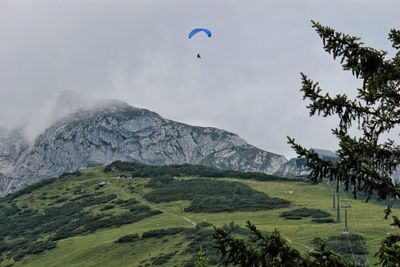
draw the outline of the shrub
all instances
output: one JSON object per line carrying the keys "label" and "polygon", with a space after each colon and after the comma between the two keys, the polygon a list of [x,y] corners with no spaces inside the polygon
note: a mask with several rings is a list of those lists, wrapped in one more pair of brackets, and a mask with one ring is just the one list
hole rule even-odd
{"label": "shrub", "polygon": [[302,220],[302,217],[300,216],[293,215],[291,216],[286,216],[285,219],[290,220]]}
{"label": "shrub", "polygon": [[192,200],[191,205],[184,210],[188,212],[216,212],[251,211],[286,207],[290,205],[289,201],[277,198],[273,198],[263,193],[257,191],[248,186],[238,182],[230,182],[221,180],[201,179],[193,179],[189,180],[179,181],[175,180],[171,183],[165,184],[160,187],[153,188],[153,191],[143,196],[148,200],[155,203],[166,202],[181,200]]}
{"label": "shrub", "polygon": [[142,212],[150,210],[150,207],[149,206],[141,205],[135,205],[129,208],[131,209],[128,209],[132,212]]}
{"label": "shrub", "polygon": [[104,211],[107,210],[115,208],[114,207],[114,205],[110,204],[108,204],[106,205],[100,209],[100,211]]}
{"label": "shrub", "polygon": [[297,219],[305,217],[311,217],[315,219],[320,218],[324,218],[332,216],[327,212],[323,211],[319,209],[314,209],[302,208],[298,208],[300,209],[296,209],[288,211],[282,212],[280,216],[286,219],[293,220],[293,219]]}
{"label": "shrub", "polygon": [[176,228],[172,228],[164,229],[152,230],[145,232],[142,234],[142,238],[143,238],[162,237],[168,235],[175,235],[177,234],[185,231],[185,228],[183,227],[180,227]]}
{"label": "shrub", "polygon": [[336,221],[334,219],[330,218],[320,218],[318,219],[313,219],[310,221],[317,223],[322,223],[320,224],[327,223],[335,223]]}
{"label": "shrub", "polygon": [[151,263],[154,265],[165,265],[172,257],[176,255],[177,251],[174,251],[163,255],[162,254],[157,257],[151,259]]}
{"label": "shrub", "polygon": [[130,199],[126,200],[118,200],[114,203],[121,206],[122,207],[128,207],[132,205],[135,205],[139,203],[136,199]]}
{"label": "shrub", "polygon": [[197,229],[210,227],[214,225],[208,222],[205,221],[197,224],[196,223],[196,227]]}
{"label": "shrub", "polygon": [[116,239],[115,243],[123,243],[134,242],[138,240],[140,239],[138,238],[140,238],[138,234],[128,234],[130,235],[121,236],[117,241]]}
{"label": "shrub", "polygon": [[[10,257],[20,261],[26,255],[39,253],[47,249],[53,249],[56,245],[58,240],[81,234],[86,234],[102,228],[115,227],[135,222],[154,215],[160,214],[162,212],[157,210],[152,210],[148,207],[143,205],[137,205],[124,213],[117,215],[106,214],[94,215],[87,210],[87,207],[102,205],[101,209],[109,209],[115,206],[111,204],[105,204],[112,200],[116,199],[116,195],[107,195],[85,194],[57,206],[53,202],[43,211],[27,208],[22,211],[14,204],[0,204],[0,250]],[[50,241],[42,241],[43,236],[49,236]],[[134,200],[122,201],[129,204],[138,202]],[[53,199],[61,199],[62,197]]]}

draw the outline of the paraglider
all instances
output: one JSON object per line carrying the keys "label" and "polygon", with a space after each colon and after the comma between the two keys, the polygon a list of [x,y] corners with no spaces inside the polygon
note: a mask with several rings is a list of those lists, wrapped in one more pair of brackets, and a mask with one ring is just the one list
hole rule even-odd
{"label": "paraglider", "polygon": [[207,34],[208,37],[211,37],[212,35],[211,31],[205,28],[196,28],[194,29],[189,33],[188,38],[190,39],[195,35],[200,32],[205,32],[203,33]]}
{"label": "paraglider", "polygon": [[[191,31],[190,32],[188,36],[189,39],[192,39],[192,37],[201,32],[205,33],[208,37],[209,39],[212,35],[212,34],[210,30],[205,28],[196,28]],[[197,56],[198,59],[201,59],[200,53],[198,53]]]}

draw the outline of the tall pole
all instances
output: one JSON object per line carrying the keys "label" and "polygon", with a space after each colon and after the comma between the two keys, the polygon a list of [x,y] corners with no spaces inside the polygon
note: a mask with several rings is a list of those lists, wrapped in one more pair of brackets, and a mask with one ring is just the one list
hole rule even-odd
{"label": "tall pole", "polygon": [[339,202],[340,204],[339,200],[340,202],[339,198],[339,194],[340,193],[336,192],[337,199],[336,203],[337,203],[336,207],[337,211],[337,222],[339,225],[340,221],[340,207]]}
{"label": "tall pole", "polygon": [[332,189],[333,194],[332,195],[333,205],[333,209],[337,208],[336,207],[336,192],[333,190]]}
{"label": "tall pole", "polygon": [[336,207],[336,193],[333,183],[330,183],[333,181],[328,181],[327,184],[330,185],[330,186],[332,190],[332,206],[334,210]]}
{"label": "tall pole", "polygon": [[344,229],[344,233],[349,233],[348,229],[347,216],[347,209],[351,208],[351,201],[345,201],[341,203],[341,207],[345,209],[345,220]]}

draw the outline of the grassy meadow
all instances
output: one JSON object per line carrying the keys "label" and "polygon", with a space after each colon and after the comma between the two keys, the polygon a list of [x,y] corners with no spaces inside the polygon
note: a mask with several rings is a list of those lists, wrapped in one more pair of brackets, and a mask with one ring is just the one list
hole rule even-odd
{"label": "grassy meadow", "polygon": [[[155,189],[147,186],[150,178],[127,178],[131,173],[114,171],[104,172],[104,167],[99,166],[82,170],[80,175],[71,175],[16,197],[1,199],[0,204],[5,205],[13,203],[22,210],[31,208],[44,215],[49,207],[56,207],[64,204],[83,192],[87,194],[95,193],[103,196],[116,195],[112,201],[84,207],[83,212],[95,216],[105,214],[110,217],[122,215],[128,210],[123,204],[119,205],[115,204],[132,199],[137,200],[135,207],[147,206],[146,211],[159,211],[158,214],[154,213],[143,215],[143,219],[131,223],[127,221],[117,226],[112,225],[100,226],[93,231],[83,231],[81,226],[77,227],[73,235],[57,240],[56,247],[27,255],[18,260],[13,259],[7,249],[3,251],[0,266],[155,266],[183,266],[194,256],[187,249],[191,242],[184,234],[168,235],[156,238],[149,238],[130,243],[115,243],[120,237],[132,234],[140,234],[151,230],[181,227],[194,228],[198,223],[207,222],[219,227],[232,222],[244,227],[248,219],[262,231],[272,231],[276,228],[292,246],[304,253],[312,248],[311,241],[318,236],[323,239],[342,234],[344,227],[344,212],[342,211],[342,224],[326,223],[320,224],[312,222],[310,217],[299,220],[288,220],[280,216],[282,212],[304,207],[321,210],[331,214],[331,218],[336,219],[336,211],[332,206],[332,188],[326,184],[314,185],[297,181],[258,181],[249,179],[227,178],[206,178],[241,183],[259,192],[291,202],[291,206],[264,210],[225,212],[188,212],[184,210],[191,205],[191,200],[180,200],[156,203],[148,200],[146,195]],[[349,232],[364,236],[371,265],[377,261],[372,256],[377,250],[382,239],[389,233],[399,231],[390,226],[390,221],[385,221],[383,212],[385,206],[372,203],[366,203],[362,200],[352,200],[352,206],[348,213]],[[47,232],[39,237],[41,241],[51,237],[54,232]],[[200,179],[195,177],[176,177],[174,181],[179,180]],[[341,193],[341,200],[349,199],[346,194]],[[5,242],[11,242],[10,237],[5,237]],[[396,208],[395,213],[399,213]]]}

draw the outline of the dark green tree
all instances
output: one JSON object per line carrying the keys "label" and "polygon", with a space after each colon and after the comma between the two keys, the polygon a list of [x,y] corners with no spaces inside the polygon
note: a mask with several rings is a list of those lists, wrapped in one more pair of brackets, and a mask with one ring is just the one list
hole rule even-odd
{"label": "dark green tree", "polygon": [[200,249],[198,253],[197,252],[198,259],[195,265],[195,267],[208,267],[208,261],[207,256],[205,252],[201,246]]}
{"label": "dark green tree", "polygon": [[[400,31],[392,29],[388,37],[397,53],[391,58],[387,58],[387,52],[367,47],[356,37],[337,32],[333,29],[312,21],[312,25],[323,41],[324,50],[340,61],[343,70],[350,71],[357,78],[362,80],[362,87],[357,89],[356,98],[351,98],[344,94],[331,95],[323,91],[317,82],[311,80],[305,74],[301,73],[303,98],[309,101],[308,108],[311,116],[317,115],[325,117],[332,116],[339,116],[339,125],[331,132],[337,137],[339,145],[337,152],[339,160],[334,162],[320,159],[313,150],[307,149],[296,143],[294,139],[288,137],[288,142],[300,157],[308,158],[307,165],[311,170],[311,178],[313,182],[318,182],[327,177],[331,180],[344,184],[346,190],[352,190],[354,198],[361,189],[367,193],[367,202],[372,194],[377,194],[379,199],[392,199],[385,212],[385,219],[390,215],[393,201],[400,196],[400,186],[392,180],[392,176],[400,162],[400,147],[393,140],[386,138],[387,134],[398,131],[400,122]],[[376,254],[383,266],[400,266],[398,255],[400,255],[400,235],[391,235],[383,240],[381,250]],[[393,215],[395,225],[400,227],[399,220]],[[349,129],[357,129],[357,135]]]}
{"label": "dark green tree", "polygon": [[391,234],[383,240],[380,248],[376,255],[379,259],[382,266],[392,267],[396,267],[400,266],[400,235],[395,235]]}
{"label": "dark green tree", "polygon": [[[323,92],[318,83],[311,80],[305,74],[301,73],[303,98],[309,101],[308,108],[311,116],[317,115],[325,117],[332,116],[339,116],[339,125],[331,131],[339,140],[338,160],[334,162],[320,159],[313,150],[307,149],[296,143],[294,139],[288,137],[288,142],[300,157],[307,157],[307,165],[311,170],[310,178],[314,182],[319,182],[326,177],[337,182],[337,191],[340,183],[345,184],[345,190],[352,190],[355,198],[358,191],[366,191],[367,196],[366,202],[375,193],[379,199],[393,199],[385,211],[385,219],[390,215],[392,206],[395,199],[400,197],[400,185],[393,182],[392,176],[400,162],[400,147],[391,139],[384,139],[385,135],[397,130],[400,123],[400,30],[390,30],[389,39],[397,53],[391,58],[386,58],[387,52],[364,46],[360,38],[337,32],[332,28],[323,26],[317,22],[312,21],[312,26],[322,39],[324,48],[334,59],[338,59],[344,70],[349,71],[357,78],[362,80],[362,87],[357,89],[357,94],[355,98],[351,98],[344,94],[339,94],[332,96],[328,93]],[[324,243],[320,243],[318,247],[304,256],[294,249],[289,247],[277,231],[271,234],[266,235],[257,230],[255,226],[248,223],[248,227],[252,233],[248,241],[232,237],[228,230],[220,229],[215,229],[214,240],[216,248],[221,252],[223,261],[226,265],[231,264],[245,266],[353,266],[353,263],[347,262],[334,253],[325,249]],[[400,266],[400,235],[390,235],[383,240],[381,247],[376,255],[383,266]],[[393,215],[394,225],[400,227],[400,220]],[[352,128],[358,129],[358,134],[352,135]]]}

